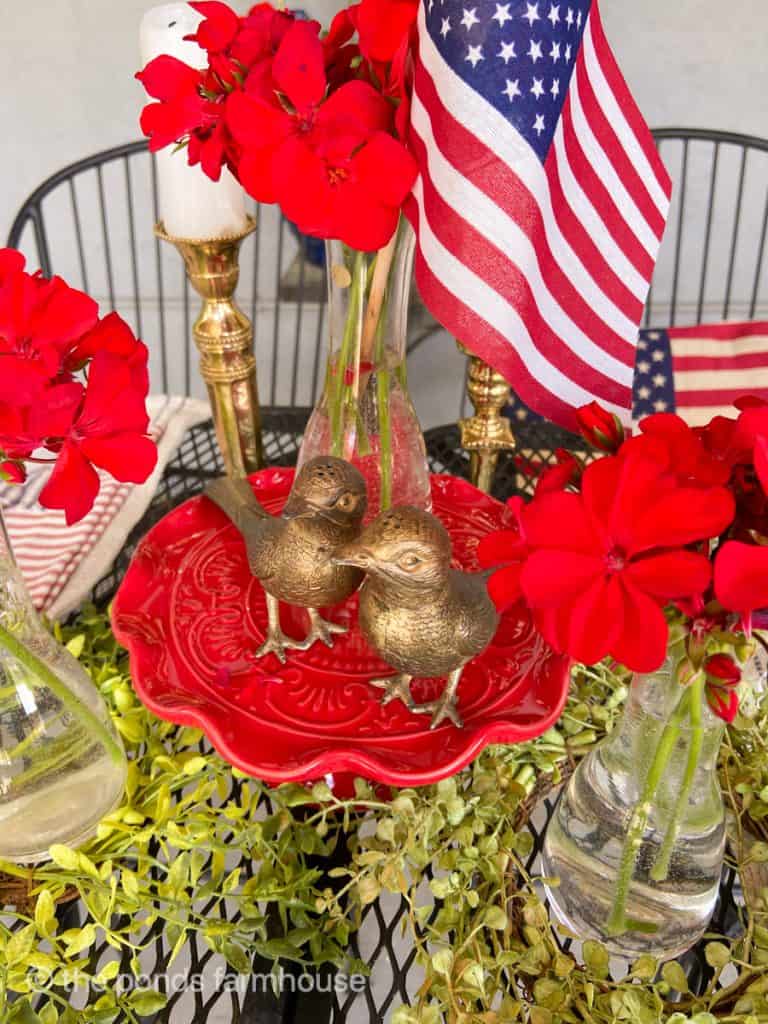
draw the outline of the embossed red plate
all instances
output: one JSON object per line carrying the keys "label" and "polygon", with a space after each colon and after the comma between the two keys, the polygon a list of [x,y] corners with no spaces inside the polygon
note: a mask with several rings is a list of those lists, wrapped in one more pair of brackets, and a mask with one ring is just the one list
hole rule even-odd
{"label": "embossed red plate", "polygon": [[[337,637],[332,651],[320,643],[305,652],[292,652],[285,667],[272,655],[258,662],[254,654],[265,636],[266,610],[263,588],[249,573],[243,541],[221,511],[202,496],[185,502],[156,525],[140,543],[114,603],[112,617],[115,636],[129,650],[134,685],[140,698],[156,715],[176,723],[201,727],[222,756],[246,773],[270,783],[316,780],[328,774],[353,773],[384,784],[419,785],[434,782],[460,770],[488,744],[526,741],[546,731],[560,715],[568,689],[568,662],[545,645],[524,611],[507,612],[489,649],[465,669],[459,689],[459,705],[466,727],[458,729],[448,722],[430,731],[428,716],[411,714],[399,700],[382,708],[378,692],[366,681],[389,672],[356,631],[356,597],[324,614],[353,627],[348,635]],[[494,528],[511,525],[507,508],[458,478],[436,475],[432,480],[434,510],[451,532],[456,563],[466,569],[477,569],[476,549],[479,538]],[[292,486],[293,470],[271,469],[253,475],[250,480],[262,504],[271,512],[279,512]],[[282,606],[283,629],[292,636],[303,637],[307,626],[305,611]],[[417,680],[411,688],[418,703],[432,699],[441,692],[441,680]]]}

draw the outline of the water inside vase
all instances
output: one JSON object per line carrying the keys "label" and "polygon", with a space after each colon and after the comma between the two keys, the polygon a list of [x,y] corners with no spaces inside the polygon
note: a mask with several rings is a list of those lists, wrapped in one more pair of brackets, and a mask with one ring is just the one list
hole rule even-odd
{"label": "water inside vase", "polygon": [[722,732],[715,720],[705,731],[704,747],[691,794],[677,832],[666,879],[657,881],[650,875],[662,848],[668,822],[680,792],[688,754],[688,731],[684,728],[667,765],[659,791],[648,809],[648,818],[641,839],[625,912],[631,924],[623,934],[610,934],[606,928],[612,909],[627,831],[666,720],[664,703],[651,686],[645,694],[636,690],[642,681],[637,682],[620,727],[582,762],[564,790],[545,838],[542,865],[543,876],[559,878],[559,885],[548,886],[548,897],[557,917],[580,937],[602,940],[613,954],[631,959],[645,953],[664,959],[675,957],[691,947],[702,936],[712,915],[718,895],[725,844],[724,808],[714,768]]}

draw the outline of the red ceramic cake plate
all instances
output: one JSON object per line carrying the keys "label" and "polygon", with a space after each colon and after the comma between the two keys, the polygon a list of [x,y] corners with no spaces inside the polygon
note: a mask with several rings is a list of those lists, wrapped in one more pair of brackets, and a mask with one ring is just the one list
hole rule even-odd
{"label": "red ceramic cake plate", "polygon": [[[382,708],[379,691],[368,680],[392,673],[368,648],[356,627],[356,597],[323,614],[350,627],[349,634],[336,637],[333,651],[318,643],[306,652],[291,652],[284,666],[272,655],[259,661],[254,654],[265,637],[266,611],[264,592],[249,571],[242,539],[220,510],[204,497],[197,497],[172,510],[140,543],[113,605],[114,634],[129,651],[134,686],[143,703],[162,719],[201,728],[222,757],[246,773],[269,783],[303,782],[352,773],[380,783],[405,786],[433,783],[460,770],[488,744],[519,742],[539,736],[559,718],[568,692],[568,661],[546,646],[523,609],[505,613],[492,645],[465,669],[459,688],[459,707],[466,726],[462,730],[447,722],[430,731],[428,716],[413,714],[398,700]],[[475,570],[478,540],[491,530],[512,525],[509,509],[456,477],[432,477],[433,509],[451,533],[456,565]],[[267,469],[251,476],[251,484],[266,510],[278,514],[290,491],[293,470]],[[306,634],[306,612],[282,606],[283,631],[298,638]],[[416,680],[411,688],[418,703],[434,699],[442,690],[443,680]]]}

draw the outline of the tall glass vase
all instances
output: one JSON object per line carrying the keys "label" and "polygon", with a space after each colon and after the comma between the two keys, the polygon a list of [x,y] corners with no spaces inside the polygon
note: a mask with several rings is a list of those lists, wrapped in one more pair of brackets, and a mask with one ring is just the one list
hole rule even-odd
{"label": "tall glass vase", "polygon": [[633,958],[645,952],[660,959],[673,958],[692,946],[705,931],[717,899],[725,846],[724,804],[717,776],[717,760],[725,723],[711,713],[704,698],[702,681],[684,687],[676,680],[672,658],[656,674],[635,677],[621,725],[582,761],[565,789],[546,834],[543,855],[543,874],[560,882],[547,888],[551,905],[560,920],[581,937],[601,940],[616,955]]}
{"label": "tall glass vase", "polygon": [[386,248],[371,253],[356,251],[338,241],[327,242],[330,339],[324,390],[309,422],[300,451],[299,467],[315,456],[329,454],[347,459],[360,469],[368,485],[368,518],[395,504],[407,504],[428,510],[431,506],[429,473],[423,436],[407,389],[406,368],[407,321],[415,242],[414,233],[406,219],[402,217],[397,231]]}
{"label": "tall glass vase", "polygon": [[81,665],[43,626],[13,558],[0,509],[0,859],[18,863],[37,863],[47,859],[51,844],[79,845],[94,835],[99,821],[113,810],[122,797],[126,775],[126,756],[103,700]]}

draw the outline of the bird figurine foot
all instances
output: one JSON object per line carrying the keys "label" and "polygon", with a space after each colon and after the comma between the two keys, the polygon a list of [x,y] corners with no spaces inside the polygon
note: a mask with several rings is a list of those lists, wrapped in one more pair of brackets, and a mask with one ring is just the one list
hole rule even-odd
{"label": "bird figurine foot", "polygon": [[310,619],[310,629],[305,639],[302,643],[302,649],[308,649],[319,640],[329,648],[333,648],[333,636],[347,634],[348,627],[322,618],[316,609],[307,608]]}
{"label": "bird figurine foot", "polygon": [[457,691],[463,668],[463,666],[450,674],[442,694],[439,699],[419,705],[411,705],[411,710],[418,714],[433,714],[430,729],[434,729],[447,718],[458,728],[463,728],[463,721],[457,707]]}
{"label": "bird figurine foot", "polygon": [[382,705],[386,705],[395,699],[400,699],[409,709],[413,707],[413,698],[410,689],[410,684],[412,676],[405,674],[399,674],[393,677],[376,679],[370,680],[370,685],[385,691],[381,701]]}
{"label": "bird figurine foot", "polygon": [[265,640],[256,652],[256,656],[260,659],[272,654],[276,656],[281,664],[285,664],[287,657],[286,652],[291,649],[306,650],[309,645],[303,640],[296,640],[283,633],[280,623],[279,610],[279,603],[277,599],[266,593],[266,601],[268,617],[268,628]]}

